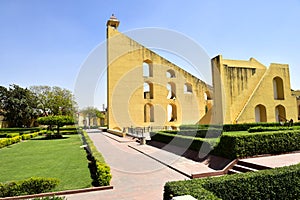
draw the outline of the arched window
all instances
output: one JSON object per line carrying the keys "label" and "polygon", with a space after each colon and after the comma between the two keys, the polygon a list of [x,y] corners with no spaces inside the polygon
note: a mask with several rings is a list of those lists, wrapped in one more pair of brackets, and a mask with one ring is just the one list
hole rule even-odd
{"label": "arched window", "polygon": [[149,82],[145,82],[144,85],[144,90],[143,88],[144,94],[144,99],[153,99],[153,83]]}
{"label": "arched window", "polygon": [[168,71],[167,69],[166,76],[168,78],[175,78],[176,76],[175,75],[175,71],[171,69],[169,69]]}
{"label": "arched window", "polygon": [[267,122],[267,118],[266,107],[263,105],[260,104],[256,106],[255,109],[255,119],[257,123],[260,122]]}
{"label": "arched window", "polygon": [[177,121],[177,110],[176,105],[172,104],[168,104],[167,109],[168,119],[167,117],[168,122],[172,122]]}
{"label": "arched window", "polygon": [[285,122],[287,121],[286,116],[286,112],[284,106],[280,105],[279,105],[277,106],[276,106],[275,110],[275,114],[276,122]]}
{"label": "arched window", "polygon": [[207,100],[212,100],[212,99],[211,95],[209,91],[206,91],[204,94],[204,99]]}
{"label": "arched window", "polygon": [[193,92],[192,89],[192,85],[189,83],[185,83],[184,86],[184,93],[192,93]]}
{"label": "arched window", "polygon": [[154,122],[154,108],[152,104],[145,104],[144,107],[144,122]]}
{"label": "arched window", "polygon": [[284,100],[284,88],[283,81],[280,77],[276,77],[273,79],[273,83],[274,99],[277,100]]}
{"label": "arched window", "polygon": [[146,77],[153,77],[153,65],[151,61],[149,60],[147,60],[143,62],[143,76]]}
{"label": "arched window", "polygon": [[172,99],[176,98],[176,87],[175,83],[171,82],[170,81],[167,85],[168,95],[167,94],[167,99]]}

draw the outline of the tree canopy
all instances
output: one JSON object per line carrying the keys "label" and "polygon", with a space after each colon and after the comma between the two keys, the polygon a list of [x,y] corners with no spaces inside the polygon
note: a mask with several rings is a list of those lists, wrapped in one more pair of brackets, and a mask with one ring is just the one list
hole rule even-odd
{"label": "tree canopy", "polygon": [[4,121],[8,122],[9,127],[27,127],[31,126],[36,119],[40,116],[55,115],[60,115],[73,116],[76,111],[76,103],[73,95],[71,91],[59,87],[41,86],[33,86],[29,89],[21,87],[17,85],[10,85],[9,88],[4,87],[0,85],[0,115],[3,115]]}
{"label": "tree canopy", "polygon": [[42,125],[47,125],[51,126],[56,125],[57,127],[57,134],[59,134],[59,128],[65,125],[74,125],[75,121],[73,117],[71,116],[65,116],[59,115],[57,116],[51,116],[39,117],[37,120],[38,123]]}
{"label": "tree canopy", "polygon": [[10,127],[25,127],[23,126],[29,127],[39,114],[37,108],[35,95],[29,90],[25,88],[25,89],[17,85],[11,85],[8,89],[2,86],[0,86],[0,114],[4,116],[4,120],[7,121]]}
{"label": "tree canopy", "polygon": [[37,107],[42,111],[43,115],[66,115],[73,116],[76,110],[76,103],[74,99],[74,96],[71,91],[56,86],[52,87],[48,86],[31,86],[30,89],[36,96],[37,100]]}

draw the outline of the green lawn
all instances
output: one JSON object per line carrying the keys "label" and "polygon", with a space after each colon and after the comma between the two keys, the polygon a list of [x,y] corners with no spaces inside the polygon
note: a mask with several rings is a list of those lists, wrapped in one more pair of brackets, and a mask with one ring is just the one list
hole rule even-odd
{"label": "green lawn", "polygon": [[23,142],[0,149],[0,182],[4,182],[14,180],[20,180],[35,176],[36,177],[48,177],[60,179],[60,183],[55,190],[63,190],[83,188],[91,186],[91,181],[85,150],[79,147],[82,145],[79,135],[67,135],[66,139],[48,140],[42,140],[38,138]]}

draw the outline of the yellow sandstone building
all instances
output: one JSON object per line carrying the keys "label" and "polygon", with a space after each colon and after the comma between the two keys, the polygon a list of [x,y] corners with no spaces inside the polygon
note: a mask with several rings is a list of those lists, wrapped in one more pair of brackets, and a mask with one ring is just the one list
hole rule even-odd
{"label": "yellow sandstone building", "polygon": [[248,61],[226,60],[219,56],[212,59],[213,87],[189,73],[118,31],[119,20],[113,16],[107,22],[107,77],[108,129],[121,131],[127,127],[142,127],[153,126],[175,128],[183,124],[241,123],[258,122],[277,122],[291,119],[298,120],[299,112],[296,97],[291,93],[289,71],[288,65],[280,64],[272,64],[267,68],[253,58]]}

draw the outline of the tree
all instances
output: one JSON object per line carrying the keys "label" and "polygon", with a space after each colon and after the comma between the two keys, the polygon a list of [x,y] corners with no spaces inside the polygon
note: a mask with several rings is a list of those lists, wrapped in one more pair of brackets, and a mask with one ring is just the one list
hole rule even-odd
{"label": "tree", "polygon": [[39,117],[37,120],[38,123],[42,125],[49,125],[51,130],[51,127],[54,125],[58,126],[56,127],[58,136],[60,133],[60,127],[64,126],[65,125],[74,125],[75,123],[75,122],[74,118],[70,116],[65,116],[59,115],[57,116],[51,116]]}
{"label": "tree", "polygon": [[104,118],[103,112],[102,114],[101,111],[99,111],[96,107],[92,107],[90,106],[88,107],[87,107],[81,110],[80,113],[82,113],[84,118],[86,118],[87,116],[89,123],[88,125],[91,126],[91,119],[96,117],[97,118]]}
{"label": "tree", "polygon": [[36,102],[36,98],[34,94],[29,90],[26,87],[25,89],[17,85],[11,85],[8,89],[2,86],[0,88],[0,114],[4,116],[4,121],[8,121],[9,127],[25,127],[23,126],[29,127],[32,123],[37,117],[39,113],[38,112]]}
{"label": "tree", "polygon": [[42,86],[31,86],[30,89],[32,92],[36,94],[37,98],[38,108],[42,111],[44,116],[46,116],[50,114],[53,115],[65,115],[72,116],[75,114],[76,110],[76,104],[74,96],[71,91],[55,86],[56,87]]}

